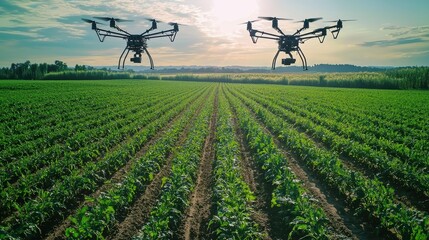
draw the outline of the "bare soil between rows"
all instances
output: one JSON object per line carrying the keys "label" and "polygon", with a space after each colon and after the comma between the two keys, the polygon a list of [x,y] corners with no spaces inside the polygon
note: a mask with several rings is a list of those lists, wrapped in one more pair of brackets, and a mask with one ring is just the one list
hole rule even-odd
{"label": "bare soil between rows", "polygon": [[210,132],[205,141],[201,160],[197,176],[196,185],[190,199],[190,203],[186,213],[185,217],[182,221],[182,223],[178,230],[179,235],[179,239],[191,240],[192,239],[206,239],[210,238],[210,233],[208,230],[208,224],[212,215],[213,208],[212,199],[213,169],[214,158],[215,154],[213,146],[214,147],[216,127],[218,115],[218,86],[216,89],[214,101],[213,112],[209,125]]}

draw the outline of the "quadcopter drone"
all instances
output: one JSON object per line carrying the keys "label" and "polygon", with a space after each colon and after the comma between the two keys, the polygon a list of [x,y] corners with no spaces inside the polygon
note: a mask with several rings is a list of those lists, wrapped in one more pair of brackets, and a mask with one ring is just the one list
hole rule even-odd
{"label": "quadcopter drone", "polygon": [[[134,52],[134,57],[130,58],[131,62],[137,63],[141,63],[142,59],[141,55],[144,51],[147,54],[150,62],[150,69],[154,69],[154,65],[153,60],[147,48],[147,40],[151,39],[156,38],[168,37],[172,43],[174,42],[176,35],[179,30],[179,24],[174,22],[167,23],[173,28],[168,30],[150,33],[152,31],[157,30],[157,23],[161,22],[154,19],[145,18],[151,22],[151,27],[144,32],[140,34],[132,34],[120,28],[115,22],[127,22],[132,21],[122,19],[107,17],[94,17],[94,18],[105,21],[109,21],[111,29],[112,27],[116,31],[111,31],[103,29],[98,27],[97,24],[103,24],[90,19],[86,19],[82,18],[82,20],[88,23],[92,23],[92,28],[96,33],[100,42],[104,42],[106,37],[121,38],[127,40],[127,44],[125,48],[119,58],[118,65],[119,70],[121,65],[121,59],[122,61],[122,70],[124,67],[125,61],[130,51]],[[126,51],[125,58],[122,57]]]}
{"label": "quadcopter drone", "polygon": [[[274,40],[278,41],[278,50],[274,57],[272,64],[272,68],[274,71],[278,55],[280,52],[284,52],[290,57],[282,59],[282,65],[290,65],[296,62],[291,53],[293,52],[297,52],[303,64],[303,70],[308,70],[307,65],[307,60],[302,50],[299,46],[299,43],[303,43],[309,39],[318,38],[320,43],[323,43],[327,34],[327,30],[330,30],[334,39],[337,39],[340,31],[343,27],[343,22],[348,21],[356,21],[354,20],[348,20],[328,21],[331,22],[336,22],[336,25],[323,27],[309,32],[304,33],[302,32],[310,28],[310,23],[323,19],[321,18],[310,18],[298,22],[303,22],[303,27],[295,32],[294,34],[288,35],[283,32],[279,27],[278,20],[291,20],[293,19],[270,17],[258,17],[259,20],[249,21],[242,24],[247,24],[247,29],[254,44],[256,44],[259,38]],[[260,20],[259,19],[265,20],[272,21],[272,27],[280,34],[274,34],[257,30],[252,28],[252,23]]]}

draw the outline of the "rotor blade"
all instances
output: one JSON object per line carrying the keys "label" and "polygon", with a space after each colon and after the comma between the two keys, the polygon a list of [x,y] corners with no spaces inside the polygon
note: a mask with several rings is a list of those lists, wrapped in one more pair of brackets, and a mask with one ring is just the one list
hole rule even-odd
{"label": "rotor blade", "polygon": [[292,19],[284,18],[270,17],[263,17],[259,16],[258,18],[266,20],[271,21],[275,19],[280,20],[294,20]]}
{"label": "rotor blade", "polygon": [[271,17],[263,17],[259,16],[258,18],[266,20],[271,21],[275,18]]}
{"label": "rotor blade", "polygon": [[109,21],[113,20],[117,22],[130,22],[134,20],[128,20],[116,18],[110,17],[95,17],[93,18],[99,19],[105,21]]}
{"label": "rotor blade", "polygon": [[279,20],[292,20],[294,19],[284,18],[276,18]]}
{"label": "rotor blade", "polygon": [[344,20],[340,19],[338,20],[326,21],[324,22],[338,22],[340,20],[343,22],[348,21],[358,21],[354,19],[348,19]]}
{"label": "rotor blade", "polygon": [[94,23],[103,25],[105,25],[99,22],[97,22],[93,20],[82,18],[82,20],[88,23]]}
{"label": "rotor blade", "polygon": [[168,22],[168,25],[172,26],[176,25],[183,26],[188,26],[190,25],[178,23],[172,22]]}
{"label": "rotor blade", "polygon": [[128,20],[115,18],[114,20],[117,22],[131,22],[134,20]]}
{"label": "rotor blade", "polygon": [[261,20],[251,20],[253,21],[249,21],[242,23],[239,24],[241,25],[248,24],[249,22],[252,23],[260,21]]}
{"label": "rotor blade", "polygon": [[308,22],[313,22],[323,19],[322,17],[317,17],[319,18],[310,18],[300,21],[296,21],[299,22],[303,22],[307,21]]}
{"label": "rotor blade", "polygon": [[95,21],[88,19],[81,18],[82,20],[88,23],[92,23],[95,22]]}
{"label": "rotor blade", "polygon": [[154,21],[158,23],[162,23],[162,21],[154,19],[155,18],[143,18],[145,19],[152,22]]}
{"label": "rotor blade", "polygon": [[105,21],[109,21],[113,18],[107,17],[92,17],[98,19]]}

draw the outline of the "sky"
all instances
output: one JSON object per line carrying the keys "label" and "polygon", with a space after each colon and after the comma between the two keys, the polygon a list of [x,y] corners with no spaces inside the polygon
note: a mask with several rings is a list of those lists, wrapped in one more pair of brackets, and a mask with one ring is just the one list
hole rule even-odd
{"label": "sky", "polygon": [[[243,22],[256,19],[260,16],[267,16],[289,18],[294,20],[280,21],[280,28],[287,34],[292,34],[303,24],[298,21],[308,18],[323,17],[323,19],[310,25],[311,29],[332,25],[329,21],[341,19],[352,19],[357,21],[345,22],[337,40],[328,33],[323,45],[315,38],[300,45],[307,58],[309,66],[316,64],[353,64],[361,66],[429,66],[429,1],[425,0],[311,0],[168,0],[110,0],[106,1],[56,0],[30,1],[0,0],[0,67],[9,67],[11,63],[17,63],[29,60],[33,63],[52,63],[56,60],[60,60],[70,65],[115,66],[127,42],[122,39],[107,38],[102,44],[98,39],[90,24],[84,22],[80,18],[111,17],[132,20],[117,25],[133,34],[140,34],[150,27],[150,22],[144,18],[154,18],[164,22],[157,25],[160,30],[171,29],[167,22],[178,22],[186,25],[180,27],[176,40],[171,43],[168,38],[148,40],[148,47],[156,66],[257,66],[270,67],[278,46],[276,41],[261,39],[255,45],[251,40]],[[269,21],[258,21],[253,24],[254,29],[275,33]],[[143,57],[142,65],[149,67],[147,58]],[[280,55],[276,64],[280,66],[280,60],[286,55]],[[98,25],[109,30],[108,22],[104,22],[108,25]],[[137,65],[127,60],[126,66]]]}

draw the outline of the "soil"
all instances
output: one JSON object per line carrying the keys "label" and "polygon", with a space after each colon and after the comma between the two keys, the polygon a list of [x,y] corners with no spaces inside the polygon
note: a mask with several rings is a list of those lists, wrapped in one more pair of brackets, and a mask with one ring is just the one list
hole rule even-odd
{"label": "soil", "polygon": [[258,168],[256,162],[251,156],[250,150],[248,148],[244,139],[244,136],[237,122],[236,116],[234,113],[233,122],[234,128],[237,140],[240,146],[241,159],[241,167],[242,175],[245,181],[255,196],[255,202],[253,202],[252,206],[254,210],[252,214],[252,218],[260,227],[266,240],[272,239],[273,233],[271,232],[280,232],[272,228],[270,220],[271,219],[275,218],[274,214],[270,212],[271,195],[272,191],[270,186],[264,182],[263,172]]}
{"label": "soil", "polygon": [[208,224],[213,209],[212,198],[213,170],[213,162],[215,154],[213,146],[214,146],[218,109],[218,87],[216,90],[214,104],[214,109],[209,126],[210,132],[205,141],[201,160],[197,176],[196,185],[190,199],[190,204],[186,212],[185,218],[182,225],[177,232],[182,236],[179,238],[188,240],[193,239],[205,239],[209,238],[210,234],[207,229]]}

